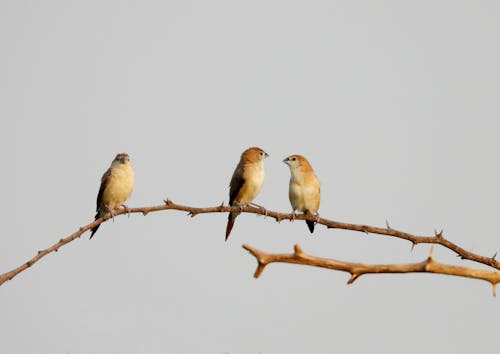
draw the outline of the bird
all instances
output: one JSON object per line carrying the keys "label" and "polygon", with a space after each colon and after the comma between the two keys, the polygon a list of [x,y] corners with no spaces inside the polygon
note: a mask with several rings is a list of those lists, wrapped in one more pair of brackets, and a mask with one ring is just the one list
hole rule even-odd
{"label": "bird", "polygon": [[[289,185],[289,199],[293,210],[292,215],[297,211],[302,212],[307,215],[315,215],[319,217],[318,211],[320,204],[320,183],[311,165],[307,159],[300,155],[291,155],[282,161],[289,166],[291,174]],[[315,221],[306,220],[306,222],[310,232],[313,233],[315,225]]]}
{"label": "bird", "polygon": [[[125,209],[129,209],[123,204],[130,196],[134,187],[135,175],[131,164],[129,155],[125,153],[118,153],[109,168],[103,175],[101,179],[101,183],[97,198],[97,202],[95,219],[102,217],[109,213],[114,216],[113,211],[123,206]],[[100,225],[100,224],[92,228],[90,239],[93,237]]]}
{"label": "bird", "polygon": [[[242,154],[239,162],[235,169],[230,182],[229,203],[230,206],[244,206],[250,204],[258,194],[262,188],[265,176],[264,169],[264,159],[269,156],[265,151],[257,147],[252,147],[245,150]],[[229,212],[225,240],[227,241],[233,227],[236,218],[241,212]]]}

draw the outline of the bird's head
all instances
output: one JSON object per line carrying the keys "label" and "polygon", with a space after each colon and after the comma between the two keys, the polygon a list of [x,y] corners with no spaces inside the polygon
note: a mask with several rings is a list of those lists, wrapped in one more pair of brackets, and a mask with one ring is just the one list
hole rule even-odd
{"label": "bird's head", "polygon": [[265,151],[260,148],[256,147],[251,147],[243,152],[242,157],[246,162],[252,163],[262,161],[267,157],[269,156]]}
{"label": "bird's head", "polygon": [[117,167],[122,164],[126,164],[130,162],[130,158],[128,154],[124,153],[118,153],[112,163],[113,168],[114,167]]}
{"label": "bird's head", "polygon": [[291,155],[289,156],[282,161],[286,164],[287,164],[292,171],[303,167],[310,168],[311,168],[309,163],[307,159],[304,157],[300,155]]}

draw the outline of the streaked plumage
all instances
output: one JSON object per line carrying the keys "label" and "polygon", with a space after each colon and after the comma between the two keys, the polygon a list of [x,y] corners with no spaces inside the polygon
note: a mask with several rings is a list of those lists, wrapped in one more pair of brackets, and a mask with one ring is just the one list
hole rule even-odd
{"label": "streaked plumage", "polygon": [[[105,216],[108,212],[112,214],[114,210],[118,209],[130,196],[133,189],[135,176],[130,160],[129,155],[125,153],[119,153],[112,162],[110,168],[106,171],[102,177],[99,192],[97,198],[97,203],[95,219]],[[100,225],[98,225],[92,229],[90,238],[92,238]]]}
{"label": "streaked plumage", "polygon": [[[300,155],[292,155],[282,160],[290,167],[291,176],[289,184],[289,198],[294,212],[299,211],[306,214],[317,215],[320,204],[320,183],[307,159]],[[312,234],[314,230],[315,222],[313,221],[306,220],[307,226]]]}
{"label": "streaked plumage", "polygon": [[[244,151],[241,156],[240,160],[233,174],[230,182],[229,205],[234,206],[243,206],[251,203],[261,190],[265,178],[264,167],[264,159],[269,155],[264,151],[257,147],[253,147]],[[237,211],[229,213],[226,231],[226,241],[229,236],[236,218],[239,214]]]}

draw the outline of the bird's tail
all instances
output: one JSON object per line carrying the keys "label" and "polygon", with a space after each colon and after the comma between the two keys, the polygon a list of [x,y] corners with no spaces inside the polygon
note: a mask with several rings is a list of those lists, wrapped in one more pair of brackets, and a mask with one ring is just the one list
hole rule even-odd
{"label": "bird's tail", "polygon": [[226,228],[225,240],[227,241],[233,227],[235,220],[238,215],[238,213],[236,213],[230,212],[228,216],[228,220]]}
{"label": "bird's tail", "polygon": [[[91,229],[91,234],[89,239],[93,239],[92,238],[100,226],[100,224],[98,224],[98,225]],[[95,220],[97,220],[100,216],[100,212],[98,211],[95,216]]]}
{"label": "bird's tail", "polygon": [[[313,233],[315,225],[315,221],[306,220],[306,223],[311,234]],[[308,216],[309,216],[314,214],[309,211],[310,210],[306,210],[305,214]]]}
{"label": "bird's tail", "polygon": [[313,221],[306,220],[306,223],[308,227],[311,234],[313,233],[315,225],[315,222]]}

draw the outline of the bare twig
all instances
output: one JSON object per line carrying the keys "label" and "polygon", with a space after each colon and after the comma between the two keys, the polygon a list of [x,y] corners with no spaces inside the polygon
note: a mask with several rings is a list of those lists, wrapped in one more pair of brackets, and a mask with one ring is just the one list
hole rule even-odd
{"label": "bare twig", "polygon": [[351,274],[351,276],[347,283],[351,284],[361,276],[365,274],[384,273],[404,273],[423,272],[450,275],[465,277],[484,280],[490,283],[493,287],[493,295],[495,295],[496,286],[500,279],[500,272],[496,271],[477,269],[440,263],[436,261],[432,258],[432,251],[427,259],[419,263],[397,264],[371,264],[355,263],[312,256],[304,252],[299,245],[295,245],[294,249],[294,253],[286,254],[273,254],[264,252],[248,245],[242,246],[255,257],[258,263],[254,276],[256,279],[260,276],[267,265],[271,263],[290,263],[320,267],[347,272]]}
{"label": "bare twig", "polygon": [[[421,243],[438,244],[447,248],[453,251],[463,259],[466,259],[481,263],[500,270],[500,263],[494,257],[487,257],[472,253],[445,239],[441,232],[435,232],[435,236],[419,236],[396,230],[386,223],[387,227],[383,228],[338,222],[322,218],[318,219],[315,215],[308,216],[301,214],[281,213],[251,206],[235,207],[221,205],[203,208],[186,206],[177,204],[167,199],[160,205],[145,207],[122,209],[114,211],[115,216],[133,213],[139,213],[146,215],[152,212],[156,212],[166,210],[175,210],[187,212],[189,216],[193,217],[200,214],[213,213],[221,213],[233,211],[258,214],[272,218],[279,222],[283,220],[311,220],[330,228],[349,230],[395,237],[404,239],[410,241],[413,245]],[[82,227],[77,231],[46,249],[40,251],[32,258],[20,266],[10,271],[0,275],[0,285],[14,277],[31,266],[49,253],[57,251],[61,247],[70,242],[80,237],[83,233],[108,220],[111,216],[107,216],[100,218],[87,225]]]}

